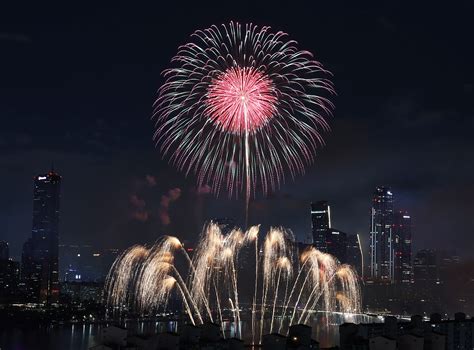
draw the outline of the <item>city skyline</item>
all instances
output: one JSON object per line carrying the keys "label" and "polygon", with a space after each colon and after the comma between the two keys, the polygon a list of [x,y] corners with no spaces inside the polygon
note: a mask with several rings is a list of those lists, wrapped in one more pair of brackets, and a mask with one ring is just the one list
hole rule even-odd
{"label": "city skyline", "polygon": [[[326,240],[325,234],[332,229],[338,231],[337,226],[332,224],[332,222],[343,222],[344,213],[338,213],[335,218],[331,217],[331,209],[332,201],[320,200],[315,201],[299,203],[301,206],[305,205],[305,214],[308,214],[307,208],[309,203],[311,207],[310,215],[302,215],[304,221],[309,221],[309,229],[303,233],[301,232],[294,232],[297,241],[304,242],[308,242],[308,239],[312,240],[319,249],[324,252],[328,252],[326,242],[324,242],[324,247],[318,245],[314,230],[315,220],[315,213],[322,209],[322,206],[328,206],[325,210],[325,216],[322,221],[326,220],[328,224],[322,224],[328,226],[321,230],[323,239]],[[371,229],[369,224],[369,229],[358,232],[349,228],[347,231],[349,235],[358,235],[361,242],[362,250],[364,254],[366,263],[367,263],[366,267],[370,266],[370,253],[371,255],[370,245]],[[454,248],[454,249],[444,247],[438,249],[429,245],[426,245],[424,241],[422,245],[414,239],[416,250],[425,249],[433,249],[446,252],[459,254],[459,250]],[[113,246],[105,244],[97,244],[93,241],[86,241],[82,244],[88,245],[92,244],[97,249],[125,249],[124,245],[117,244]],[[21,260],[21,254],[23,243],[18,247],[13,246],[12,250],[9,246],[9,255],[16,260]],[[396,210],[392,209],[393,213],[393,217],[390,225],[392,225],[396,215],[404,213],[408,215],[408,211],[397,206]],[[63,240],[59,237],[59,244],[64,245],[77,245],[80,240]],[[141,181],[146,182],[150,185],[149,181],[153,182],[156,181],[153,176],[148,175]],[[160,237],[159,233],[156,237],[151,237],[148,241],[144,239],[143,244],[151,243],[155,240]],[[192,237],[185,240],[191,243],[195,243]],[[387,186],[376,186],[377,189],[382,188],[392,188]],[[203,219],[201,227],[203,224],[212,219]],[[391,267],[393,269],[392,274],[396,274],[394,270],[395,265]],[[237,200],[235,204],[241,204]],[[370,213],[372,209],[368,209],[368,213]],[[408,217],[411,223],[411,216]],[[240,217],[239,215],[235,215],[234,217]],[[153,181],[149,179],[153,177]],[[269,199],[261,199],[264,201]],[[254,201],[258,203],[258,199]],[[206,196],[209,193],[205,192]],[[291,226],[286,228],[291,229]],[[8,242],[8,239],[3,241]],[[411,240],[409,245],[412,245]],[[394,260],[394,257],[389,258]],[[38,176],[35,177],[37,181]],[[345,236],[346,233],[342,232]],[[395,238],[395,232],[394,234],[394,240]],[[197,240],[197,237],[193,238]],[[469,258],[469,255],[465,256]],[[303,210],[299,213],[303,212]],[[401,218],[403,218],[402,214]],[[393,209],[393,202],[392,207]],[[411,236],[411,229],[410,234]]]}
{"label": "city skyline", "polygon": [[[346,233],[333,227],[330,201],[322,200],[310,203],[308,215],[311,219],[311,238],[293,236],[297,245],[304,244],[299,248],[304,250],[308,243],[324,253],[330,253],[340,264],[349,264],[358,273],[360,280],[370,284],[395,284],[408,286],[414,282],[413,256],[412,249],[412,230],[411,217],[406,210],[400,210],[394,206],[396,196],[390,187],[377,186],[373,195],[369,233],[370,239],[368,247],[363,247],[360,240],[360,235],[356,233]],[[56,299],[58,295],[58,282],[103,282],[114,259],[119,256],[119,249],[105,249],[83,244],[75,245],[60,243],[59,236],[59,213],[60,183],[63,178],[52,169],[47,174],[34,176],[32,237],[24,243],[21,262],[21,282],[28,298],[51,302],[49,288],[56,288]],[[220,225],[224,234],[229,234],[233,228],[238,227],[231,218],[212,219]],[[9,257],[9,244],[2,241],[1,252],[4,257]],[[424,246],[416,256],[428,250]],[[434,254],[449,254],[445,250]],[[44,290],[42,286],[48,286],[48,290]],[[197,243],[191,242],[190,248]],[[368,251],[364,259],[364,251]]]}
{"label": "city skyline", "polygon": [[[332,226],[332,217],[330,204],[326,199],[310,203],[311,237],[302,238],[294,235],[295,243],[304,247],[308,243],[324,253],[328,253],[337,259],[338,263],[351,265],[358,274],[360,279],[372,283],[409,284],[413,283],[412,247],[412,232],[411,217],[408,212],[394,207],[395,196],[390,188],[378,186],[373,194],[369,234],[370,238],[369,247],[362,247],[360,240],[360,235],[356,233],[346,233]],[[56,299],[59,282],[97,282],[104,281],[108,269],[119,252],[119,249],[105,249],[83,244],[69,244],[59,243],[59,203],[61,195],[60,184],[62,177],[52,169],[47,174],[34,176],[32,237],[27,239],[23,246],[21,262],[21,281],[29,298],[50,302],[51,292],[48,288],[56,289]],[[231,218],[208,220],[207,224],[213,221],[222,226],[223,234],[229,234],[236,224]],[[3,260],[9,259],[9,244],[0,240]],[[364,250],[368,251],[364,266]],[[197,242],[191,242],[191,248]],[[109,255],[104,261],[104,254]]]}

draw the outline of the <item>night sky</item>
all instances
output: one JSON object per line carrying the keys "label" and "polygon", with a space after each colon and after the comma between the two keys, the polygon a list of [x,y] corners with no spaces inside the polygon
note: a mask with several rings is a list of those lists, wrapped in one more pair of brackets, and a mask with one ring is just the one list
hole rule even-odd
{"label": "night sky", "polygon": [[16,9],[0,5],[0,227],[0,239],[9,241],[14,258],[20,257],[22,243],[31,235],[33,176],[48,171],[52,164],[63,177],[61,221],[61,242],[123,248],[131,244],[151,242],[162,234],[173,234],[191,241],[197,237],[205,219],[227,216],[243,224],[244,202],[211,197],[206,188],[196,188],[194,179],[174,170],[161,158],[152,141],[153,123],[150,119],[156,91],[163,81],[160,72],[167,67],[178,46],[186,42],[193,30],[234,20],[272,26],[276,30],[286,31],[333,73],[337,94],[335,116],[330,121],[332,131],[325,135],[327,146],[319,150],[316,163],[300,176],[266,198],[259,198],[251,203],[250,223],[286,226],[303,240],[310,232],[309,202],[323,199],[331,201],[333,226],[349,233],[360,233],[367,244],[371,198],[376,185],[390,185],[396,197],[396,207],[408,210],[412,216],[415,249],[423,248],[454,249],[463,256],[472,257],[474,244],[474,94],[473,1],[444,2],[438,6],[434,1],[354,3],[349,5],[336,1],[287,1],[282,4],[259,1],[220,2],[212,4],[154,1],[146,4],[135,2],[99,7],[99,3],[67,2],[67,7],[20,3]]}

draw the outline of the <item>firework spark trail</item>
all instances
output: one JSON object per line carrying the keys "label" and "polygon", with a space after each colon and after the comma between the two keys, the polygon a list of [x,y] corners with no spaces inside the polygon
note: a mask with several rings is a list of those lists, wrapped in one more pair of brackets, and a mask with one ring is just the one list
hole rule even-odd
{"label": "firework spark trail", "polygon": [[305,264],[302,266],[306,265],[306,262],[309,262],[309,272],[307,273],[302,286],[301,287],[299,292],[298,297],[294,305],[292,316],[290,322],[292,324],[298,310],[299,303],[304,291],[306,291],[305,287],[307,283],[307,281],[312,291],[313,290],[319,288],[320,284],[320,262],[318,258],[319,254],[323,254],[317,250],[313,248],[302,254],[305,260]]}
{"label": "firework spark trail", "polygon": [[[316,285],[311,292],[298,320],[298,323],[301,323],[305,314],[307,314],[306,319],[305,317],[305,322],[307,322],[309,315],[310,317],[309,310],[313,310],[315,306],[319,300],[321,296],[326,295],[327,293],[327,289],[326,285],[329,285],[336,275],[336,273],[334,273],[328,278],[327,283],[323,283],[320,285]],[[318,292],[320,293],[314,298],[312,297]],[[327,302],[328,301],[324,300],[323,301],[325,306]],[[326,310],[328,310],[327,306],[326,306]]]}
{"label": "firework spark trail", "polygon": [[275,289],[275,293],[273,303],[272,313],[270,327],[270,333],[272,333],[273,327],[274,318],[276,306],[276,303],[278,298],[278,294],[280,282],[281,274],[281,266],[278,270],[278,275]]}
{"label": "firework spark trail", "polygon": [[[341,304],[340,308],[346,312],[357,312],[360,308],[360,299],[356,296],[360,296],[360,292],[359,287],[357,283],[357,276],[354,271],[350,266],[346,265],[341,265],[337,269],[330,278],[328,282],[331,286],[332,279],[338,279],[342,284],[342,288],[340,292],[336,292],[335,296],[329,306],[330,308],[334,307],[334,303],[339,300]],[[319,294],[309,309],[314,309],[318,300],[325,291],[326,290],[321,290]],[[304,319],[304,323],[308,322],[310,316],[309,311]],[[326,304],[326,310],[331,310],[328,307]],[[355,278],[353,283],[351,278]],[[350,299],[355,297],[354,301]]]}
{"label": "firework spark trail", "polygon": [[[345,312],[357,312],[360,308],[360,298],[361,298],[359,286],[357,282],[357,276],[352,268],[348,265],[343,265],[338,267],[334,266],[332,270],[332,274],[327,284],[326,285],[334,287],[335,286],[331,283],[333,279],[338,279],[342,287],[340,292],[335,293],[336,297],[331,299],[331,302],[325,301],[326,306],[326,310],[331,310],[334,306],[334,302],[339,301],[340,303],[340,309],[345,310]],[[310,310],[314,309],[322,293],[327,293],[327,290],[322,290],[317,298],[313,302],[310,308]],[[309,311],[304,320],[305,325],[308,322],[310,315]]]}
{"label": "firework spark trail", "polygon": [[211,223],[204,229],[197,247],[196,247],[192,261],[194,268],[190,275],[188,284],[196,287],[191,289],[191,294],[196,303],[199,308],[206,303],[205,296],[209,295],[212,279],[209,271],[213,272],[218,266],[218,258],[221,254],[223,243],[223,236],[217,224]]}
{"label": "firework spark trail", "polygon": [[238,326],[240,323],[240,310],[238,294],[237,273],[235,267],[236,262],[238,258],[238,252],[243,242],[244,238],[242,232],[239,230],[235,229],[224,239],[223,262],[225,270],[225,276],[230,279],[231,283],[229,290],[229,294],[234,294],[235,307],[236,311],[235,315],[236,319],[236,331],[238,335],[240,331]]}
{"label": "firework spark trail", "polygon": [[[285,306],[289,296],[288,293],[288,289],[290,281],[290,278],[287,278],[286,281],[284,296],[284,300],[283,301],[282,306]],[[280,325],[278,329],[278,332],[280,332],[282,326],[284,321],[284,317],[283,314],[280,318]]]}
{"label": "firework spark trail", "polygon": [[214,282],[213,284],[215,292],[217,308],[219,316],[221,328],[224,339],[225,339],[224,323],[223,320],[222,314],[222,310],[220,302],[219,294],[216,286],[215,281],[212,282]]}
{"label": "firework spark trail", "polygon": [[[214,321],[210,307],[209,303],[209,299],[206,295],[204,289],[198,290],[201,294],[202,299],[208,315],[210,319],[211,322],[215,322]],[[196,271],[193,264],[191,259],[190,259],[189,255],[186,251],[183,246],[181,246],[181,250],[186,259],[186,260],[191,271],[192,272],[190,273],[195,275]],[[199,283],[199,286],[202,287],[202,283]]]}
{"label": "firework spark trail", "polygon": [[341,296],[343,305],[341,306],[345,310],[350,310],[351,312],[355,312],[358,310],[359,306],[356,300],[360,300],[360,287],[358,283],[357,284],[358,277],[352,268],[348,265],[342,265],[337,272],[337,277],[341,283],[342,287],[342,291],[339,295]]}
{"label": "firework spark trail", "polygon": [[[287,299],[283,304],[284,306],[282,315],[280,325],[278,332],[281,332],[281,329],[283,325],[283,321],[286,315],[287,310],[297,286],[301,275],[308,261],[310,261],[308,257],[308,250],[301,255],[301,259],[303,263],[299,269],[298,272],[297,276],[295,280],[292,288],[290,294]],[[307,279],[309,278],[309,274],[307,274],[302,286],[300,289],[300,294],[297,300],[295,305],[298,305],[299,299],[306,283]],[[314,248],[310,249],[313,250]]]}
{"label": "firework spark trail", "polygon": [[123,252],[116,260],[112,266],[110,271],[106,279],[105,288],[109,293],[105,294],[107,305],[112,305],[121,307],[128,302],[129,294],[129,290],[133,288],[130,285],[133,281],[136,274],[137,267],[140,267],[140,263],[147,257],[149,252],[147,248],[139,245],[135,245]]}
{"label": "firework spark trail", "polygon": [[254,296],[252,306],[252,342],[255,343],[255,332],[256,324],[255,326],[256,316],[256,308],[258,289],[258,275],[259,269],[258,271],[259,262],[258,264],[259,259],[258,254],[258,238],[256,238],[255,241],[255,285]]}
{"label": "firework spark trail", "polygon": [[195,321],[193,317],[193,313],[192,312],[189,304],[187,299],[187,295],[184,292],[182,288],[179,284],[177,284],[178,288],[179,291],[182,297],[182,299],[185,305],[185,310],[186,310],[191,321],[193,325],[195,325]]}
{"label": "firework spark trail", "polygon": [[248,109],[246,105],[244,105],[244,115],[246,131],[245,132],[245,165],[246,179],[245,184],[246,188],[245,205],[245,224],[248,225],[249,204],[251,192],[250,176],[251,176],[250,158],[249,139],[249,134]]}
{"label": "firework spark trail", "polygon": [[277,267],[274,263],[280,256],[291,256],[292,261],[291,251],[288,247],[288,242],[294,241],[294,237],[287,231],[282,229],[271,228],[265,239],[264,244],[263,269],[263,283],[260,328],[260,332],[259,343],[261,343],[263,335],[263,328],[267,301],[267,297],[271,289],[274,289],[274,284]]}
{"label": "firework spark trail", "polygon": [[[320,261],[320,266],[323,266],[323,270],[321,274],[320,273],[321,288],[320,292],[316,299],[314,299],[309,309],[309,310],[313,310],[318,302],[320,297],[323,296],[323,306],[325,310],[331,310],[335,308],[335,303],[336,298],[334,296],[335,288],[335,284],[332,282],[337,274],[337,271],[339,262],[333,257],[329,254],[325,253],[319,253],[318,258]],[[308,307],[305,306],[303,313],[308,311]],[[308,312],[305,322],[307,322],[309,316]],[[329,322],[329,319],[326,320]]]}
{"label": "firework spark trail", "polygon": [[179,273],[173,265],[173,269],[177,277],[177,279],[179,283],[177,284],[181,285],[182,290],[188,299],[192,304],[192,305],[201,324],[203,323],[203,319],[201,315],[200,311],[197,307],[195,300],[191,297],[191,295],[186,284]]}
{"label": "firework spark trail", "polygon": [[169,276],[174,259],[174,251],[181,248],[181,243],[176,237],[164,236],[150,249],[148,254],[141,267],[139,274],[139,279],[141,283],[137,284],[137,290],[139,306],[139,309],[146,310],[156,303],[162,303],[161,299],[156,297],[157,295],[164,296],[159,289],[162,288],[162,282],[165,277]]}
{"label": "firework spark trail", "polygon": [[159,293],[157,296],[158,299],[160,299],[164,300],[164,304],[163,309],[165,313],[167,308],[169,298],[174,286],[176,282],[175,278],[171,276],[168,276],[163,280],[162,287],[160,291],[161,295]]}
{"label": "firework spark trail", "polygon": [[[183,302],[184,311],[192,324],[201,324],[208,320],[213,320],[212,311],[216,311],[224,335],[223,313],[229,311],[233,314],[234,336],[241,337],[241,319],[239,284],[237,269],[241,249],[255,243],[255,290],[248,296],[252,303],[252,344],[261,343],[266,316],[272,317],[268,329],[271,333],[276,327],[274,319],[280,316],[279,333],[283,328],[283,319],[288,310],[292,310],[289,325],[295,320],[299,322],[308,323],[311,313],[317,306],[326,311],[357,312],[360,308],[360,293],[357,276],[351,267],[339,264],[336,259],[313,248],[306,250],[300,255],[294,256],[294,236],[288,231],[272,227],[263,240],[263,257],[259,260],[258,232],[260,227],[254,226],[245,232],[235,229],[226,235],[222,234],[218,225],[210,223],[204,229],[192,260],[186,257],[189,267],[186,283],[174,263],[184,249],[178,238],[167,236],[157,241],[151,249],[140,246],[134,246],[122,254],[114,264],[107,279],[105,293],[108,306],[137,308],[142,312],[146,313],[152,310],[165,308],[173,290],[177,291]],[[260,314],[260,324],[257,320],[257,298],[261,299]],[[294,285],[289,292],[289,282]],[[299,310],[300,301],[305,306]],[[284,304],[279,305],[281,298]]]}
{"label": "firework spark trail", "polygon": [[162,154],[169,157],[170,163],[187,174],[195,173],[199,186],[209,184],[216,195],[224,189],[232,197],[238,197],[240,191],[245,194],[247,207],[250,196],[258,190],[265,194],[270,190],[277,189],[285,179],[286,171],[292,178],[303,173],[306,166],[313,163],[316,149],[324,144],[322,133],[330,130],[326,118],[332,115],[334,107],[328,97],[334,94],[333,83],[328,79],[331,75],[308,51],[300,50],[296,41],[290,40],[285,32],[272,32],[270,27],[259,27],[255,25],[231,22],[220,26],[215,26],[193,33],[189,42],[179,47],[177,53],[172,59],[172,67],[163,72],[165,82],[160,88],[154,106],[155,133],[154,139]]}
{"label": "firework spark trail", "polygon": [[[280,282],[282,271],[282,269],[287,282],[289,278],[291,273],[292,268],[290,260],[286,257],[282,257],[277,260],[278,272],[277,282],[276,284],[273,305],[271,320],[270,329],[270,333],[272,333],[274,320],[275,318],[275,313],[276,305],[278,298]],[[285,292],[285,300],[286,298],[286,290]]]}
{"label": "firework spark trail", "polygon": [[259,262],[258,264],[259,259],[258,254],[258,237],[260,225],[256,225],[258,226],[253,226],[246,232],[245,237],[245,243],[248,244],[254,241],[255,251],[255,268],[254,289],[254,293],[252,305],[252,318],[251,322],[252,332],[252,343],[255,343],[255,335],[256,323],[255,325],[256,319],[256,308],[258,288],[258,275],[259,269],[258,271]]}

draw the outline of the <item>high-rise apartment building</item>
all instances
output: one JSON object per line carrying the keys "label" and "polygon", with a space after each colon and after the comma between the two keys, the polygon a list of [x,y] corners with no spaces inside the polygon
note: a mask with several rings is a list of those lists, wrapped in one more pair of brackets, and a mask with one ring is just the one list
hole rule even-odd
{"label": "high-rise apartment building", "polygon": [[412,254],[412,233],[411,216],[405,211],[396,211],[394,214],[394,220],[392,232],[394,241],[394,248],[395,252],[394,259],[395,282],[401,284],[411,284],[413,281]]}
{"label": "high-rise apartment building", "polygon": [[417,288],[431,288],[439,281],[438,268],[438,260],[436,252],[434,250],[426,249],[422,249],[417,252],[414,258],[414,280]]}
{"label": "high-rise apartment building", "polygon": [[374,193],[372,204],[370,226],[369,273],[369,277],[374,281],[388,283],[394,283],[394,242],[392,228],[393,228],[394,214],[393,210],[394,196],[389,187],[379,186]]}
{"label": "high-rise apartment building", "polygon": [[327,252],[326,238],[330,228],[331,228],[331,216],[330,207],[327,201],[320,201],[311,203],[311,211],[312,231],[313,243],[317,249],[323,252]]}

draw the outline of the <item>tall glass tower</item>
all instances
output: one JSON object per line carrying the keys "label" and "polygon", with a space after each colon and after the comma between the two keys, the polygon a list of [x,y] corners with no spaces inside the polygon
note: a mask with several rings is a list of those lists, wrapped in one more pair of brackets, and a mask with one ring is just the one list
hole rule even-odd
{"label": "tall glass tower", "polygon": [[355,268],[360,278],[364,277],[363,254],[359,234],[351,234],[347,236],[347,264],[348,264]]}
{"label": "tall glass tower", "polygon": [[395,282],[403,284],[409,284],[413,282],[412,259],[412,247],[411,216],[405,211],[397,211],[394,215],[394,219],[393,234],[395,242]]}
{"label": "tall glass tower", "polygon": [[59,236],[59,225],[60,191],[61,177],[53,169],[45,175],[39,175],[34,177],[33,199],[33,211],[32,236],[24,245],[22,260],[23,269],[22,276],[26,286],[28,299],[39,302],[54,303],[58,301],[59,293],[58,258]]}
{"label": "tall glass tower", "polygon": [[389,187],[380,186],[375,189],[372,203],[370,227],[370,255],[369,276],[373,281],[389,283],[394,283],[394,241],[392,233],[393,219],[393,209],[394,197]]}
{"label": "tall glass tower", "polygon": [[329,230],[331,227],[331,218],[330,207],[327,201],[319,201],[317,202],[311,203],[311,211],[312,229],[313,243],[317,249],[323,252],[327,252],[327,245],[326,240]]}

